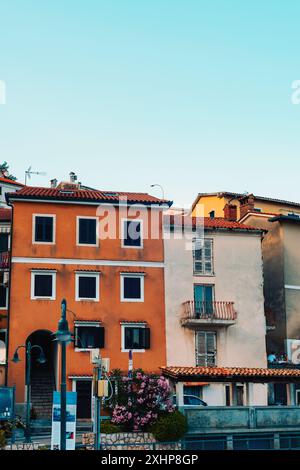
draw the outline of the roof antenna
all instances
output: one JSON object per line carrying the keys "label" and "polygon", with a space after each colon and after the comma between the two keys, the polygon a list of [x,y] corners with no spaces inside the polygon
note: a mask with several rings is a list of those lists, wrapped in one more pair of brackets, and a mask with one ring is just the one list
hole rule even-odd
{"label": "roof antenna", "polygon": [[32,171],[32,167],[30,166],[25,172],[25,187],[27,184],[27,178],[30,179],[32,174],[37,175],[46,175],[46,172],[42,172]]}

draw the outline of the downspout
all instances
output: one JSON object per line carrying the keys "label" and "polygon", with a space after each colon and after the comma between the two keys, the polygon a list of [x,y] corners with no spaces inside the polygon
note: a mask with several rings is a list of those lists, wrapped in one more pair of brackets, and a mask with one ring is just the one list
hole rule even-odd
{"label": "downspout", "polygon": [[12,261],[13,233],[14,210],[14,206],[13,205],[9,203],[9,199],[7,197],[6,199],[7,205],[11,207],[12,211],[11,224],[10,239],[9,262],[9,272],[8,299],[7,322],[7,331],[6,340],[7,344],[6,351],[5,377],[5,386],[7,386],[8,382],[8,375],[9,353],[9,348],[10,326],[10,316],[11,294],[11,277]]}

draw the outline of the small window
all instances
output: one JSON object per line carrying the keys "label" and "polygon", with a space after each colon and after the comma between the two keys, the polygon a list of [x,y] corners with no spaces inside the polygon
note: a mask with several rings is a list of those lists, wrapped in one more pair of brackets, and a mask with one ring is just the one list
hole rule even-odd
{"label": "small window", "polygon": [[142,221],[140,220],[123,220],[123,226],[122,245],[123,247],[136,248],[141,248],[142,246]]}
{"label": "small window", "polygon": [[6,330],[0,330],[0,364],[5,364],[6,362]]}
{"label": "small window", "polygon": [[34,240],[33,238],[34,243],[54,243],[54,215],[34,215]]}
{"label": "small window", "polygon": [[90,325],[86,326],[86,325],[81,326],[76,324],[75,329],[75,348],[82,350],[88,350],[98,348],[104,348],[105,332],[104,327],[97,325]]}
{"label": "small window", "polygon": [[6,278],[7,274],[3,272],[0,272],[0,310],[4,310],[8,308],[8,289],[7,285],[5,281],[5,276]]}
{"label": "small window", "polygon": [[8,252],[9,248],[9,234],[7,233],[0,233],[0,251],[1,253],[6,252]]}
{"label": "small window", "polygon": [[123,329],[122,348],[123,351],[134,350],[139,351],[151,348],[150,347],[150,330],[148,327],[140,326],[122,326]]}
{"label": "small window", "polygon": [[76,274],[76,300],[84,300],[99,301],[99,273],[95,274]]}
{"label": "small window", "polygon": [[121,277],[121,300],[130,302],[144,302],[144,275],[126,275],[122,274]]}
{"label": "small window", "polygon": [[43,298],[51,300],[55,300],[55,280],[56,276],[55,273],[45,273],[34,272],[32,275],[32,293],[31,298],[34,299],[43,299]]}
{"label": "small window", "polygon": [[78,217],[78,239],[77,241],[79,245],[96,246],[97,246],[97,219],[95,218],[90,218]]}
{"label": "small window", "polygon": [[216,366],[216,333],[209,331],[198,331],[195,338],[196,346],[196,366]]}
{"label": "small window", "polygon": [[193,239],[193,269],[194,275],[213,275],[213,239]]}

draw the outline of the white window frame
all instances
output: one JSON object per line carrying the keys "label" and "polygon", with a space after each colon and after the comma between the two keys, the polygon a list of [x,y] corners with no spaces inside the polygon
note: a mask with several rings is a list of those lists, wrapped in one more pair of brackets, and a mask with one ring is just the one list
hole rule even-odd
{"label": "white window frame", "polygon": [[[83,321],[81,322],[79,321],[74,323],[74,332],[76,336],[76,332],[75,329],[79,327],[93,327],[98,328],[104,326],[99,322],[87,322]],[[75,352],[90,352],[94,349],[92,348],[80,348],[76,347],[74,348]]]}
{"label": "white window frame", "polygon": [[[85,247],[98,247],[99,245],[99,240],[97,226],[98,228],[98,217],[92,216],[84,216],[78,215],[80,216],[76,216],[76,246]],[[96,243],[94,244],[79,243],[79,231],[80,219],[91,219],[96,220]]]}
{"label": "white window frame", "polygon": [[[33,270],[32,272],[31,270],[31,300],[55,300],[56,298],[56,271],[52,270],[46,271]],[[48,297],[40,296],[35,296],[34,292],[35,284],[35,276],[37,275],[51,275],[52,277],[52,296]]]}
{"label": "white window frame", "polygon": [[[100,298],[100,273],[98,272],[76,272],[75,275],[75,301],[94,302],[99,302]],[[96,279],[96,297],[94,298],[83,298],[79,297],[79,278],[81,277],[95,277]]]}
{"label": "white window frame", "polygon": [[[54,245],[56,242],[56,215],[54,214],[47,214],[43,213],[43,214],[38,213],[34,213],[33,215],[32,213],[32,244],[45,245]],[[51,217],[53,220],[53,241],[51,242],[46,242],[36,241],[35,238],[36,218],[37,217]]]}
{"label": "white window frame", "polygon": [[[5,350],[7,355],[7,337],[8,337],[7,333],[7,329],[6,328],[2,328],[1,327],[0,332],[4,332],[5,334],[5,345],[6,349]],[[6,358],[5,358],[4,362],[0,362],[0,365],[5,365],[7,363]]]}
{"label": "white window frame", "polygon": [[[121,324],[121,352],[127,352],[127,353],[131,350],[129,349],[125,349],[125,328],[129,327],[130,328],[146,328],[147,325],[144,323],[125,323]],[[132,352],[135,353],[139,353],[141,352],[143,353],[147,350],[143,349],[132,349]]]}
{"label": "white window frame", "polygon": [[[143,233],[144,233],[143,228],[143,219],[138,219],[122,218],[121,221],[121,247],[127,249],[142,249],[144,248],[144,244],[143,241],[144,240]],[[124,225],[125,227],[125,222],[136,222],[140,223],[140,242],[141,242],[140,246],[128,246],[124,244],[125,236],[125,232]]]}
{"label": "white window frame", "polygon": [[[194,238],[193,241],[193,276],[213,277],[214,275],[214,239],[212,238],[203,238],[202,255],[201,261],[202,265],[202,272],[195,270],[195,244],[198,242],[196,241],[200,238]],[[211,271],[206,273],[205,268],[205,242],[209,240],[211,247],[211,256],[210,260],[211,266]]]}
{"label": "white window frame", "polygon": [[[144,280],[145,274],[143,273],[140,274],[136,273],[120,273],[120,298],[121,302],[144,302]],[[141,285],[140,283],[141,289],[141,297],[137,299],[129,299],[124,297],[124,278],[127,278],[125,277],[138,278],[141,280]]]}
{"label": "white window frame", "polygon": [[[8,308],[8,293],[9,287],[7,287],[9,286],[5,287],[6,291],[6,303],[4,307],[0,307],[0,310],[7,310]],[[4,271],[3,273],[3,281],[4,279]]]}

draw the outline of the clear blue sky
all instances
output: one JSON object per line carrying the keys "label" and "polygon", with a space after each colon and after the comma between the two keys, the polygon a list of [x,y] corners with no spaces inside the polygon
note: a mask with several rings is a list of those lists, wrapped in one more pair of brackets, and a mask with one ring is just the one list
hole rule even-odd
{"label": "clear blue sky", "polygon": [[[299,200],[299,152],[300,106],[291,104],[291,83],[300,78],[300,2],[296,0],[148,0],[60,0],[2,0],[0,7],[0,80],[6,81],[7,103],[0,106],[0,160],[7,160],[13,172],[23,181],[26,167],[48,172],[46,177],[35,177],[30,181],[35,185],[47,185],[51,178],[65,179],[70,170],[75,171],[83,183],[102,189],[148,191],[151,183],[160,183],[168,196],[178,205],[191,203],[197,192],[225,190],[239,191]],[[156,188],[152,194],[160,194]]]}

